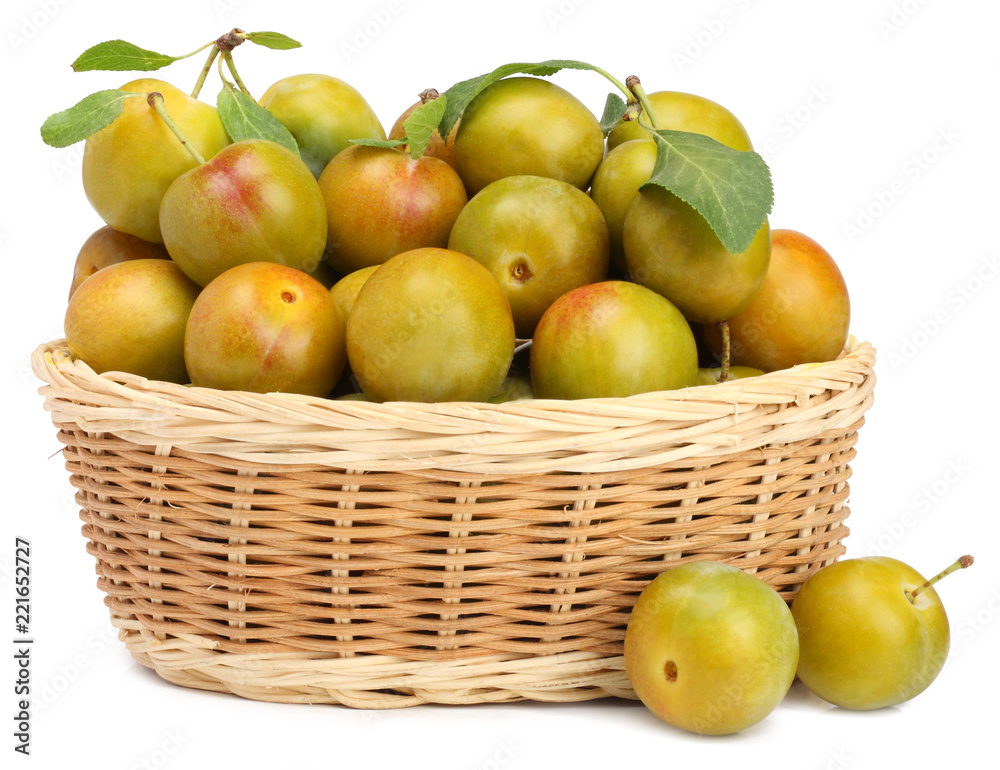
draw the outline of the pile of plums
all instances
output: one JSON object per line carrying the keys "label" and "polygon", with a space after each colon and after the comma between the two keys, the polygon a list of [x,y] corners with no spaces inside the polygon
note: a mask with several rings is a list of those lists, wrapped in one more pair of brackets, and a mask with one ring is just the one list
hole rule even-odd
{"label": "pile of plums", "polygon": [[[524,76],[499,78],[468,102],[446,140],[436,132],[423,154],[410,153],[402,126],[414,109],[438,96],[431,88],[402,110],[388,135],[361,93],[336,77],[310,74],[287,77],[268,87],[258,102],[293,135],[299,154],[264,138],[231,141],[216,108],[154,78],[134,80],[122,91],[160,95],[172,128],[148,99],[128,99],[119,118],[86,139],[82,173],[85,195],[107,224],[85,243],[78,256],[64,328],[70,351],[99,372],[119,370],[150,378],[215,388],[394,401],[500,401],[522,398],[614,397],[693,386],[836,358],[847,339],[850,311],[846,282],[828,252],[799,231],[770,229],[766,219],[745,252],[730,253],[698,211],[664,188],[649,184],[657,147],[643,121],[620,121],[606,132],[586,104],[547,78]],[[738,151],[753,147],[736,116],[713,100],[662,90],[648,97],[660,128],[702,134]]]}

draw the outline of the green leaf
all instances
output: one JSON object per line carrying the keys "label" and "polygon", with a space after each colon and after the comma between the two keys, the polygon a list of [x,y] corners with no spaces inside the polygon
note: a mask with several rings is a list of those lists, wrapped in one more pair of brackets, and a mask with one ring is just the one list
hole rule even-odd
{"label": "green leaf", "polygon": [[141,48],[124,40],[117,39],[100,43],[84,51],[71,66],[75,72],[92,71],[155,71],[185,57],[174,57],[161,54]]}
{"label": "green leaf", "polygon": [[600,122],[601,128],[606,138],[609,133],[621,120],[628,108],[626,102],[616,94],[609,92]]}
{"label": "green leaf", "polygon": [[596,66],[573,60],[549,60],[541,63],[515,63],[504,65],[489,73],[457,83],[447,90],[443,95],[447,100],[447,106],[438,129],[442,137],[448,135],[469,102],[484,89],[495,82],[511,75],[522,74],[543,77],[550,76],[563,69],[573,69],[597,71]]}
{"label": "green leaf", "polygon": [[651,177],[639,190],[653,183],[665,188],[690,205],[704,217],[727,250],[740,254],[747,249],[770,212],[773,204],[773,189],[769,170],[763,158],[755,152],[735,150],[704,135],[668,130],[650,131],[657,145],[657,157]]}
{"label": "green leaf", "polygon": [[282,50],[286,50],[301,47],[301,43],[283,34],[274,32],[252,32],[245,35],[245,40],[271,49]]}
{"label": "green leaf", "polygon": [[384,140],[380,140],[372,138],[359,138],[348,140],[350,144],[354,144],[374,147],[391,148],[399,147],[408,143],[406,139]]}
{"label": "green leaf", "polygon": [[418,159],[423,155],[446,109],[447,98],[443,95],[426,102],[417,107],[404,121],[404,131],[408,141],[410,154],[413,159]]}
{"label": "green leaf", "polygon": [[123,102],[129,98],[146,98],[144,94],[113,89],[101,91],[87,96],[71,108],[53,115],[46,119],[41,128],[42,139],[47,145],[60,148],[69,146],[85,139],[113,122],[123,112]]}
{"label": "green leaf", "polygon": [[217,105],[220,117],[227,132],[234,142],[246,139],[263,139],[275,142],[285,147],[301,158],[296,140],[286,127],[276,117],[245,94],[226,84],[218,96]]}

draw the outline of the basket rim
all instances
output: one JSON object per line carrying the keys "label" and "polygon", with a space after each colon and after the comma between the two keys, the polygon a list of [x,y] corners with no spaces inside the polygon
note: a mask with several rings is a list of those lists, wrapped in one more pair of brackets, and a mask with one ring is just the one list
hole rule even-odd
{"label": "basket rim", "polygon": [[425,469],[512,473],[617,471],[795,441],[856,425],[873,400],[875,347],[850,336],[839,358],[723,383],[621,397],[572,400],[528,399],[497,404],[473,402],[368,402],[279,393],[227,391],[156,381],[123,372],[98,373],[71,355],[63,338],[39,345],[31,356],[32,371],[44,384],[39,390],[56,426],[74,426],[88,433],[112,434],[130,442],[157,447],[158,453],[173,448],[266,465],[311,463],[352,471]]}

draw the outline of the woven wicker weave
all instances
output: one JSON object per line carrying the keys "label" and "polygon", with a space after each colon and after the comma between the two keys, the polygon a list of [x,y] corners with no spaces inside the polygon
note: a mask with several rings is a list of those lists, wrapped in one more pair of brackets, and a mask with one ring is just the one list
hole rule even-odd
{"label": "woven wicker weave", "polygon": [[851,461],[863,415],[872,404],[874,349],[852,339],[839,360],[711,386],[617,399],[512,402],[504,404],[384,404],[190,388],[117,373],[99,375],[69,355],[62,340],[38,347],[31,360],[64,451],[111,619],[134,658],[173,683],[264,700],[385,708],[419,704],[634,697],[624,672],[622,643],[630,607],[646,582],[671,565],[698,559],[720,559],[761,577],[790,601],[801,581],[842,554]]}

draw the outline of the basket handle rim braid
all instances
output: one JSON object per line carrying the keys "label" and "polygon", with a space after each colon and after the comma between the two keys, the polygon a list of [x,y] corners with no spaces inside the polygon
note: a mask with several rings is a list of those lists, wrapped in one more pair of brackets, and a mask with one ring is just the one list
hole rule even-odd
{"label": "basket handle rim braid", "polygon": [[44,384],[39,390],[55,424],[73,423],[87,433],[109,433],[140,445],[169,445],[186,451],[269,465],[308,463],[351,470],[410,471],[428,470],[510,474],[614,472],[792,442],[848,427],[858,422],[873,402],[875,347],[850,336],[839,358],[723,383],[616,398],[571,400],[529,399],[498,404],[462,402],[425,403],[409,402],[377,403],[277,393],[262,394],[217,390],[150,380],[123,372],[98,373],[71,355],[63,338],[42,344],[31,355],[32,370]]}

